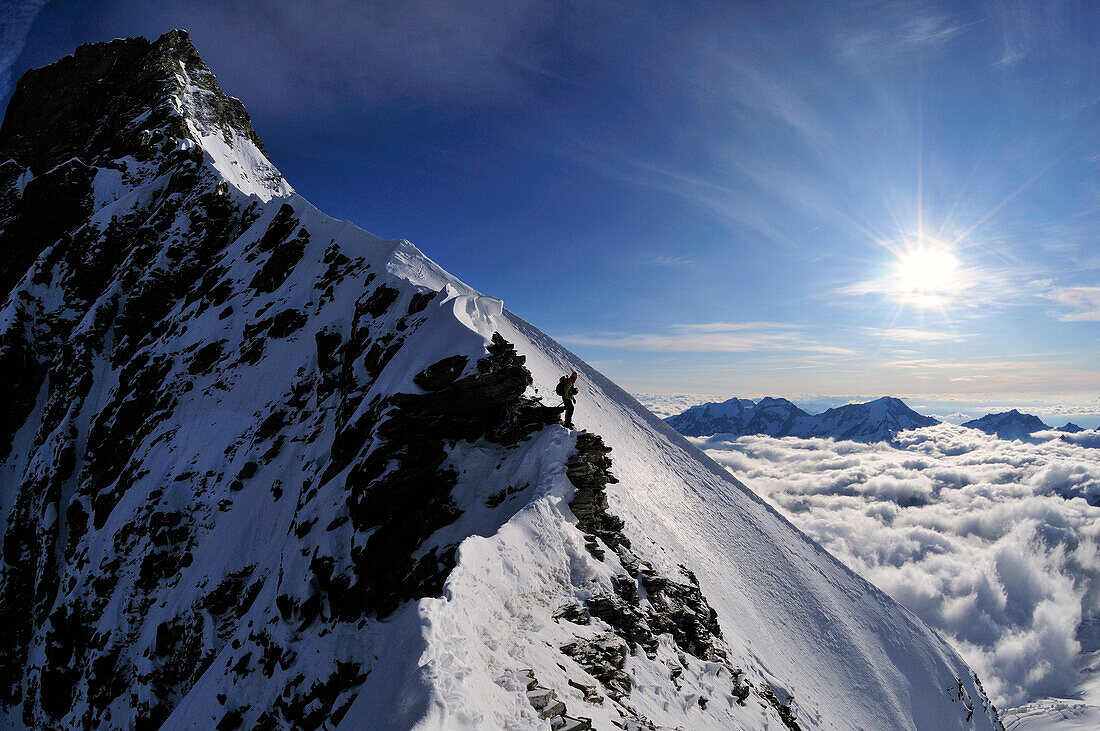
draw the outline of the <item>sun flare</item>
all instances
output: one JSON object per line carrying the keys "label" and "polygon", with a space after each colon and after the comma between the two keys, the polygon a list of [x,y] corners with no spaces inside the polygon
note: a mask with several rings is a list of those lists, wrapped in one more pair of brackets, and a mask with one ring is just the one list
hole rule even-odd
{"label": "sun flare", "polygon": [[899,287],[904,292],[923,294],[945,294],[956,290],[958,283],[957,279],[958,261],[954,255],[945,249],[924,246],[907,251],[900,255],[897,265],[897,274]]}

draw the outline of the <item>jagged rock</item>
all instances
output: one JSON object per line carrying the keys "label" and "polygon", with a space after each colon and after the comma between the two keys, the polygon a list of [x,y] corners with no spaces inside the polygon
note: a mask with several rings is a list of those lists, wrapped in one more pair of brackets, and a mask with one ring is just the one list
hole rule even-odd
{"label": "jagged rock", "polygon": [[408,307],[407,314],[412,315],[423,311],[427,306],[439,293],[436,291],[430,291],[421,293],[419,292],[414,294],[411,299]]}
{"label": "jagged rock", "polygon": [[[7,293],[45,248],[53,244],[67,232],[77,228],[92,211],[92,182],[96,172],[78,158],[74,158],[52,169],[39,166],[40,175],[28,182],[16,204],[11,224],[0,231],[0,249],[6,253],[0,263],[0,290]],[[0,130],[0,149],[2,149],[6,135],[11,134],[6,123]],[[17,90],[9,105],[16,103]],[[30,164],[30,154],[26,158]]]}
{"label": "jagged rock", "polygon": [[364,310],[373,317],[377,318],[384,314],[395,301],[399,295],[399,291],[396,289],[383,284],[378,287],[365,302]]}
{"label": "jagged rock", "polygon": [[581,639],[561,647],[561,651],[579,664],[594,678],[600,682],[612,698],[621,702],[629,695],[632,685],[630,676],[623,670],[628,652],[627,643],[615,634],[608,633],[589,640]]}
{"label": "jagged rock", "polygon": [[0,333],[0,373],[5,374],[0,380],[0,398],[7,406],[0,410],[0,459],[6,458],[10,452],[12,438],[17,430],[25,421],[33,407],[45,373],[41,367],[34,346],[27,338],[27,328],[29,317],[20,309],[20,316],[15,318],[8,329]]}
{"label": "jagged rock", "polygon": [[[364,443],[369,432],[384,440],[380,446],[352,467],[345,480],[349,518],[356,531],[370,534],[362,546],[351,549],[353,575],[333,581],[327,592],[335,612],[348,619],[366,614],[388,615],[403,601],[438,593],[454,562],[454,546],[431,551],[416,561],[411,557],[433,532],[455,521],[460,514],[450,494],[457,481],[457,473],[444,465],[446,441],[463,440],[520,438],[514,429],[500,427],[518,422],[531,407],[522,397],[532,378],[512,345],[495,333],[486,357],[477,362],[477,373],[454,381],[440,389],[421,394],[394,394],[375,413],[387,408],[386,417],[376,424],[366,420],[356,423],[356,436],[349,444]],[[351,453],[351,447],[341,449],[341,462]]]}
{"label": "jagged rock", "polygon": [[583,433],[577,437],[577,453],[566,462],[566,474],[576,490],[569,506],[578,520],[578,528],[583,532],[599,539],[612,549],[622,546],[629,548],[631,544],[622,532],[623,524],[622,520],[609,512],[605,485],[619,482],[610,472],[611,461],[607,456],[612,450],[604,444],[598,435]]}
{"label": "jagged rock", "polygon": [[296,238],[276,244],[275,248],[263,266],[250,282],[249,287],[262,293],[271,293],[278,289],[287,279],[293,271],[294,267],[302,258],[309,238],[308,233],[302,230]]}
{"label": "jagged rock", "polygon": [[784,725],[791,731],[801,731],[801,727],[797,722],[794,711],[790,708],[793,701],[793,697],[788,697],[785,701],[780,699],[772,688],[766,686],[760,693],[761,697],[771,705],[776,711]]}
{"label": "jagged rock", "polygon": [[588,610],[585,606],[578,604],[567,604],[558,610],[554,615],[554,619],[559,620],[565,620],[580,625],[588,625],[591,621],[591,616]]}
{"label": "jagged rock", "polygon": [[414,383],[426,391],[438,391],[454,383],[464,370],[469,359],[462,355],[454,355],[436,362],[414,376]]}
{"label": "jagged rock", "polygon": [[273,338],[285,338],[305,325],[308,320],[307,314],[294,309],[288,309],[280,312],[272,318],[272,323],[267,335]]}
{"label": "jagged rock", "polygon": [[224,350],[224,346],[227,340],[219,340],[201,347],[194,354],[188,368],[188,372],[193,375],[208,372],[214,364],[220,360],[223,356]]}

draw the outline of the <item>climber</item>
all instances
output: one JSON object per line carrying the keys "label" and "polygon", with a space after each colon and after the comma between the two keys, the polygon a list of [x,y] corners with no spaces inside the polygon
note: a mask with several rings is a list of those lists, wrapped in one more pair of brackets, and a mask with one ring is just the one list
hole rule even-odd
{"label": "climber", "polygon": [[572,421],[572,417],[575,405],[575,397],[578,392],[576,386],[576,382],[578,378],[578,373],[574,371],[568,376],[562,376],[559,381],[556,391],[562,398],[565,411],[564,422],[564,426],[571,429],[574,428]]}

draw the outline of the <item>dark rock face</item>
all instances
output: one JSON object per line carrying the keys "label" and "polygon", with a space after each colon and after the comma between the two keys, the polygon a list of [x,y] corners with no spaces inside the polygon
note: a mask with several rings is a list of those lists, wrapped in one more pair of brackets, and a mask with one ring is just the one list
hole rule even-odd
{"label": "dark rock face", "polygon": [[[270,250],[270,254],[262,267],[252,280],[249,286],[261,293],[271,293],[278,289],[292,273],[294,267],[302,258],[310,235],[303,229],[293,238],[279,236],[272,233],[280,223],[277,216],[276,220],[260,242],[259,251],[266,252]],[[287,228],[292,230],[299,224],[295,219],[287,222]],[[285,206],[278,212],[282,214],[290,206]],[[264,247],[270,245],[270,249]]]}
{"label": "dark rock face", "polygon": [[414,384],[427,391],[438,391],[451,385],[460,376],[468,362],[468,357],[457,355],[439,361],[420,372],[414,378]]}
{"label": "dark rock face", "polygon": [[[183,118],[172,115],[168,105],[155,107],[140,128],[132,124],[148,112],[150,101],[165,99],[179,90],[178,72],[181,64],[190,71],[190,82],[212,92],[208,115],[213,119],[245,132],[262,152],[262,143],[251,126],[249,116],[240,101],[224,95],[184,31],[174,30],[153,42],[140,37],[79,46],[74,54],[44,68],[28,71],[19,81],[10,100],[0,132],[0,147],[13,159],[39,174],[73,157],[92,165],[133,154],[140,159],[147,159],[162,150],[157,145],[171,142],[169,135],[188,137]],[[143,131],[161,129],[161,134],[143,135]]]}
{"label": "dark rock face", "polygon": [[[353,466],[346,479],[349,515],[355,530],[370,535],[361,546],[352,550],[353,575],[326,579],[321,584],[337,614],[349,619],[367,614],[388,615],[402,602],[439,593],[454,563],[454,546],[438,547],[417,560],[411,558],[435,531],[453,522],[460,514],[450,494],[458,479],[454,468],[445,466],[447,442],[484,440],[497,444],[515,444],[536,429],[556,421],[556,411],[525,400],[523,394],[532,381],[523,356],[516,354],[512,345],[495,333],[486,357],[478,361],[476,373],[424,394],[396,394],[372,411],[388,414],[374,428],[358,428],[364,444],[374,435],[385,441]],[[452,372],[457,361],[453,356],[431,366],[424,373]]]}
{"label": "dark rock face", "polygon": [[560,650],[579,664],[604,687],[606,693],[614,699],[621,701],[626,699],[632,689],[632,682],[629,675],[624,670],[629,651],[626,642],[616,634],[609,632],[592,639],[581,639],[563,646]]}
{"label": "dark rock face", "polygon": [[[93,45],[22,80],[0,131],[0,278],[6,294],[0,338],[0,461],[21,479],[4,514],[0,590],[0,706],[19,708],[29,727],[160,727],[203,677],[233,685],[208,725],[218,728],[316,728],[340,722],[372,668],[346,657],[329,637],[394,612],[403,602],[439,593],[455,561],[457,538],[436,535],[463,515],[452,493],[460,478],[449,452],[464,442],[506,458],[507,452],[559,417],[559,410],[524,395],[533,380],[515,347],[496,334],[481,358],[449,353],[414,377],[417,393],[377,391],[375,384],[415,339],[439,293],[371,269],[369,242],[316,241],[291,198],[259,199],[216,172],[201,144],[213,133],[234,146],[244,139],[264,151],[239,102],[224,96],[183,33],[173,32],[152,43],[139,39]],[[286,553],[211,558],[212,534],[236,530],[235,503],[279,525],[274,534]],[[509,503],[528,487],[519,483],[478,507],[505,521]],[[258,160],[251,172],[277,196],[286,192],[276,171]],[[268,396],[225,407],[242,387]],[[299,658],[302,645],[327,648],[327,656]],[[302,365],[278,363],[272,353],[299,358]]]}
{"label": "dark rock face", "polygon": [[39,358],[33,342],[27,336],[31,318],[25,309],[20,308],[10,328],[0,334],[0,372],[3,376],[0,380],[0,398],[6,406],[0,412],[0,461],[9,455],[15,433],[26,420],[33,407],[45,373],[39,366]]}
{"label": "dark rock face", "polygon": [[609,513],[605,485],[618,483],[617,479],[609,472],[611,461],[607,456],[612,450],[604,444],[598,435],[583,433],[577,438],[577,453],[567,461],[567,476],[576,489],[569,506],[578,520],[578,528],[588,536],[586,545],[596,558],[603,560],[604,554],[599,541],[613,550],[620,546],[630,548],[630,542],[622,532],[623,522],[619,517]]}
{"label": "dark rock face", "polygon": [[431,291],[427,292],[414,294],[410,301],[408,308],[407,314],[412,315],[423,311],[434,298],[438,295],[438,291]]}
{"label": "dark rock face", "polygon": [[10,223],[0,233],[0,251],[5,252],[0,262],[0,291],[8,292],[43,250],[54,243],[66,233],[79,227],[92,211],[92,183],[95,171],[79,159],[74,158],[29,181],[13,207]]}
{"label": "dark rock face", "polygon": [[[0,266],[0,291],[6,292],[46,248],[85,221],[91,212],[93,165],[116,169],[123,178],[130,173],[116,162],[129,156],[138,163],[159,162],[161,172],[169,172],[170,166],[189,160],[187,152],[172,152],[178,139],[192,137],[184,117],[176,113],[167,99],[180,95],[186,82],[210,92],[202,109],[194,111],[207,123],[245,135],[262,151],[263,146],[241,102],[224,95],[184,32],[172,31],[154,42],[139,38],[80,46],[73,55],[47,67],[27,72],[18,82],[0,128],[0,160],[9,169],[33,176],[19,195],[14,193],[12,178],[1,195],[8,200],[9,216],[0,217],[0,251],[4,252]],[[179,75],[186,68],[186,78]]]}

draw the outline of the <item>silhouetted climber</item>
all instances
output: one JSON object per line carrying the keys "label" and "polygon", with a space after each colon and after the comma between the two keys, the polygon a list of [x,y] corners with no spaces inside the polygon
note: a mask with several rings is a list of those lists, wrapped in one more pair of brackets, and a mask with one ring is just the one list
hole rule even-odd
{"label": "silhouetted climber", "polygon": [[574,371],[568,376],[562,376],[556,388],[556,393],[562,396],[565,411],[564,424],[567,428],[573,429],[572,417],[575,405],[575,397],[578,392],[576,386],[576,382],[578,378],[578,373]]}

